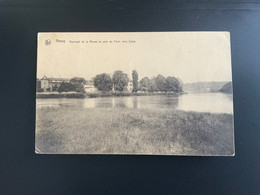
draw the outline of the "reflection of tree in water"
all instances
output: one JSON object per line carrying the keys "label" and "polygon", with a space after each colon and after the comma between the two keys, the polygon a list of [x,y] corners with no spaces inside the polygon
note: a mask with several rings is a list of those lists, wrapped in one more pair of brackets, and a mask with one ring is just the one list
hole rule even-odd
{"label": "reflection of tree in water", "polygon": [[111,97],[107,98],[96,98],[95,101],[95,107],[98,107],[96,108],[101,107],[113,107],[113,98],[109,98]]}
{"label": "reflection of tree in water", "polygon": [[168,95],[170,96],[139,96],[121,97],[117,97],[99,98],[95,99],[95,107],[107,107],[112,108],[110,107],[121,108],[136,108],[134,109],[143,108],[154,108],[152,109],[163,108],[176,109],[178,105],[179,101],[177,96],[172,96]]}
{"label": "reflection of tree in water", "polygon": [[135,96],[133,99],[133,108],[138,108],[139,106],[138,102],[138,98]]}
{"label": "reflection of tree in water", "polygon": [[137,97],[132,96],[130,97],[116,97],[112,98],[113,102],[112,100],[113,104],[113,107],[122,108],[138,108],[138,102]]}
{"label": "reflection of tree in water", "polygon": [[118,98],[114,98],[115,102],[114,100],[114,107],[116,107],[123,108],[128,107],[127,104],[127,103],[126,99],[117,97]]}
{"label": "reflection of tree in water", "polygon": [[178,106],[179,101],[177,96],[172,96],[168,95],[170,96],[133,96],[125,98],[115,98],[115,100],[114,107],[135,108],[135,109],[142,108],[146,109],[147,108],[154,108],[152,109],[163,108],[176,109]]}
{"label": "reflection of tree in water", "polygon": [[178,96],[174,96],[168,95],[170,96],[162,96],[165,98],[162,98],[161,104],[163,104],[163,106],[167,107],[165,108],[176,109],[178,106],[179,102],[179,98]]}
{"label": "reflection of tree in water", "polygon": [[157,95],[159,96],[149,96],[145,102],[142,102],[142,106],[146,107],[155,108],[161,108],[176,109],[178,106],[179,101],[179,97],[177,96],[167,95],[166,97],[165,95],[161,96]]}

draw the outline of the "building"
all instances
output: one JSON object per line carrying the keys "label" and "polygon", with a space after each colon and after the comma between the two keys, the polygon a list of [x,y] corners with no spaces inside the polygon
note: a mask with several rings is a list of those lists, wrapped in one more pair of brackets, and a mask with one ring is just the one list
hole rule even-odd
{"label": "building", "polygon": [[50,89],[50,83],[49,79],[45,76],[41,79],[40,80],[40,88],[44,91],[46,91]]}
{"label": "building", "polygon": [[69,82],[70,80],[71,79],[63,78],[49,78],[50,85],[51,91],[56,91],[60,86],[63,82]]}
{"label": "building", "polygon": [[[127,85],[125,86],[123,91],[128,92],[132,92],[133,88],[133,82],[132,81],[128,81]],[[115,87],[113,83],[112,93],[113,92],[115,92]]]}
{"label": "building", "polygon": [[127,87],[127,91],[131,91],[132,93],[133,87],[133,81],[129,81]]}
{"label": "building", "polygon": [[60,85],[64,82],[69,82],[70,80],[71,79],[63,78],[49,78],[45,76],[43,78],[39,80],[40,82],[40,88],[44,91],[56,91]]}
{"label": "building", "polygon": [[85,80],[83,84],[84,86],[85,92],[97,92],[98,91],[97,88],[94,87],[94,81],[92,80]]}

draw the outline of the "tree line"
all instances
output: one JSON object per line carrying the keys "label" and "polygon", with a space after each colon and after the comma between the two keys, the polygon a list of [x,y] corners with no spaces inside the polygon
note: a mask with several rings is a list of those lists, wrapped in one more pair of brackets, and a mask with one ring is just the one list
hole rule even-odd
{"label": "tree line", "polygon": [[[176,78],[172,76],[170,76],[166,78],[160,74],[150,79],[147,77],[145,77],[138,82],[138,74],[136,70],[132,70],[132,81],[133,87],[132,92],[142,91],[149,92],[154,92],[159,91],[166,92],[170,91],[171,92],[181,92],[182,90],[182,84],[181,80]],[[114,90],[117,91],[124,91],[126,88],[128,84],[129,80],[128,75],[123,72],[119,70],[114,72],[112,79],[109,74],[103,73],[95,76],[94,79],[94,86],[100,91],[108,92],[112,90],[114,85]]]}
{"label": "tree line", "polygon": [[[138,78],[138,74],[136,70],[132,70],[132,92],[142,91],[143,92],[182,92],[182,84],[181,80],[173,76],[165,77],[160,74],[152,78],[144,77],[139,82]],[[93,79],[94,85],[99,91],[105,92],[109,92],[113,90],[121,92],[126,90],[130,80],[127,74],[120,70],[116,70],[111,78],[110,74],[104,73],[96,75]],[[74,91],[77,92],[85,92],[84,85],[86,79],[79,77],[74,77],[68,82],[64,82],[58,87],[53,86],[53,91],[64,92]]]}
{"label": "tree line", "polygon": [[172,76],[169,76],[166,78],[160,74],[150,79],[148,77],[144,77],[144,78],[140,80],[140,85],[138,89],[140,91],[157,92],[155,91],[172,92],[182,92],[182,84],[181,80]]}

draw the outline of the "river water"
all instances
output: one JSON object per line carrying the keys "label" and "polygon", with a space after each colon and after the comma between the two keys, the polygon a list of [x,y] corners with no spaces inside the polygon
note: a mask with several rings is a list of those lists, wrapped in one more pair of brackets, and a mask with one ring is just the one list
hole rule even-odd
{"label": "river water", "polygon": [[189,93],[178,96],[163,95],[151,96],[138,96],[116,97],[88,98],[82,99],[57,98],[53,98],[39,99],[36,100],[37,108],[46,107],[70,107],[86,109],[91,108],[98,108],[119,107],[123,108],[148,109],[156,109],[160,108],[181,110],[188,111],[204,112],[219,113],[224,113],[233,114],[233,98],[231,94],[215,93]]}

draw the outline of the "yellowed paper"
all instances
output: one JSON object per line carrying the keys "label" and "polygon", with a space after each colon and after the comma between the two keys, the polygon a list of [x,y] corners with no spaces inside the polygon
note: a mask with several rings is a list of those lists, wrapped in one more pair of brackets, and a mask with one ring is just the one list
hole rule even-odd
{"label": "yellowed paper", "polygon": [[230,32],[137,32],[121,33],[38,33],[37,73],[36,106],[36,153],[50,154],[136,154],[169,155],[188,155],[211,156],[234,155],[233,103],[230,40]]}

